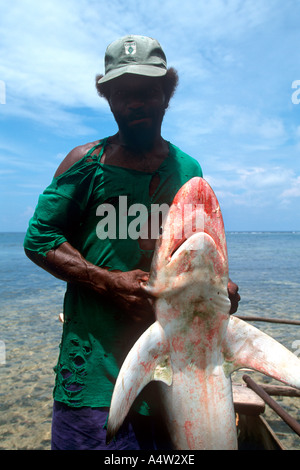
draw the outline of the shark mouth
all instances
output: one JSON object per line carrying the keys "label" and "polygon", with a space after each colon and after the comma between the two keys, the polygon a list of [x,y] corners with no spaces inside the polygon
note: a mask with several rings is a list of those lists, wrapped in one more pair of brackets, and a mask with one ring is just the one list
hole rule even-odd
{"label": "shark mouth", "polygon": [[200,232],[191,232],[189,233],[184,235],[181,239],[176,242],[169,256],[169,259],[173,259],[172,258],[177,252],[191,237]]}
{"label": "shark mouth", "polygon": [[187,241],[188,237],[184,236],[183,238],[176,243],[172,251],[169,256],[169,260],[171,260],[174,255],[185,242]]}
{"label": "shark mouth", "polygon": [[[177,256],[177,254],[186,243],[186,242],[190,242],[191,238],[195,238],[197,235],[204,234],[204,233],[211,238],[212,238],[210,235],[205,232],[201,231],[191,231],[186,234],[179,240],[177,242],[174,246],[169,256],[169,261],[171,261],[176,254]],[[202,247],[203,238],[201,236],[201,244],[200,242],[193,245],[193,248],[189,248],[193,250],[193,251],[201,249]]]}

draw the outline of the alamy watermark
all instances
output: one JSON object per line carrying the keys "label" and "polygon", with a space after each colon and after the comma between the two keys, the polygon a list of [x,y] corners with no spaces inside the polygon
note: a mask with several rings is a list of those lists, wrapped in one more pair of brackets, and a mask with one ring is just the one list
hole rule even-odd
{"label": "alamy watermark", "polygon": [[293,104],[298,105],[300,102],[300,80],[296,80],[292,82],[292,88],[295,89],[297,90],[293,92],[291,99]]}
{"label": "alamy watermark", "polygon": [[0,341],[0,365],[5,365],[6,363],[6,351],[5,342],[1,340]]}
{"label": "alamy watermark", "polygon": [[296,340],[294,341],[293,341],[292,345],[292,349],[293,349],[297,350],[293,353],[298,357],[300,356],[300,340]]}
{"label": "alamy watermark", "polygon": [[[118,211],[115,205],[109,203],[105,203],[98,206],[95,214],[101,218],[97,225],[96,230],[97,237],[102,240],[109,239],[130,239],[134,240],[141,239],[158,239],[161,234],[162,225],[169,211],[169,204],[151,204],[149,213],[147,206],[138,203],[128,206],[127,196],[118,196]],[[173,239],[181,240],[182,238],[190,236],[192,232],[197,232],[204,231],[204,215],[203,204],[185,204],[178,210],[177,217],[176,231],[172,226],[164,228],[164,238],[172,236]]]}
{"label": "alamy watermark", "polygon": [[0,80],[0,104],[6,104],[6,86],[4,81],[2,80]]}

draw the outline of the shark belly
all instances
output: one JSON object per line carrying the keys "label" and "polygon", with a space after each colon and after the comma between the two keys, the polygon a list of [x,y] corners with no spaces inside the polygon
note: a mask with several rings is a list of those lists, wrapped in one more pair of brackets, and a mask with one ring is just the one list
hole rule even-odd
{"label": "shark belly", "polygon": [[225,374],[222,365],[216,366],[212,364],[199,368],[191,363],[183,369],[177,363],[176,358],[171,356],[171,361],[173,372],[172,386],[160,385],[164,417],[173,449],[186,450],[204,449],[211,450],[217,450],[224,449],[233,450],[237,449],[237,438],[231,381]]}

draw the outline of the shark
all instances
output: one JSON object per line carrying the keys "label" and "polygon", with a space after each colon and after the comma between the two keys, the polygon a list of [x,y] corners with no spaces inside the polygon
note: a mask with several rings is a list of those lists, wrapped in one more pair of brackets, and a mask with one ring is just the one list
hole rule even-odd
{"label": "shark", "polygon": [[250,368],[296,388],[300,388],[300,361],[297,356],[271,337],[245,321],[230,314],[230,302],[227,289],[229,277],[227,248],[223,218],[216,195],[205,179],[195,176],[182,187],[174,198],[164,222],[162,233],[157,241],[148,282],[142,286],[154,299],[155,321],[140,337],[129,352],[121,368],[114,387],[107,426],[107,441],[111,440],[123,422],[136,398],[145,386],[152,381],[157,381],[163,410],[163,417],[174,450],[234,450],[238,447],[231,374],[241,368]]}

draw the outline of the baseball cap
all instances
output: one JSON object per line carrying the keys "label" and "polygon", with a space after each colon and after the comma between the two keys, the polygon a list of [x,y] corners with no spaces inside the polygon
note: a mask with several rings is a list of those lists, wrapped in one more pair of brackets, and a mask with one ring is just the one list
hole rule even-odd
{"label": "baseball cap", "polygon": [[165,54],[161,46],[158,41],[149,37],[136,35],[128,35],[113,42],[107,47],[105,55],[105,75],[97,83],[103,83],[127,73],[135,74],[153,77],[157,77],[165,75],[167,71],[167,62]]}

